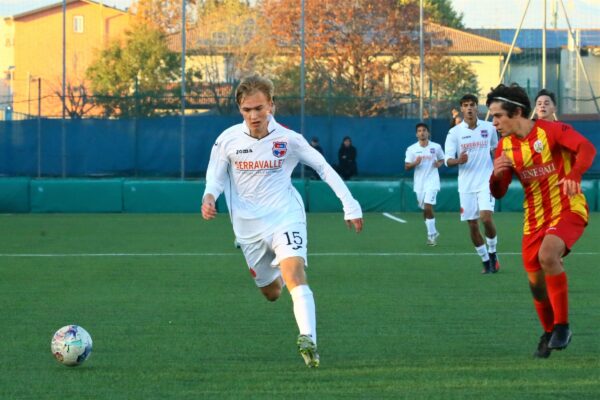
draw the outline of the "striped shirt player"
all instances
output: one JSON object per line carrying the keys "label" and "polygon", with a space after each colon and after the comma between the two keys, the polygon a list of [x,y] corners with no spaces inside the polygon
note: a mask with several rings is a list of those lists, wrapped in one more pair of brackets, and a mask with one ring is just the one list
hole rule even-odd
{"label": "striped shirt player", "polygon": [[362,209],[339,176],[325,160],[323,156],[306,141],[303,136],[277,123],[273,116],[273,84],[269,79],[256,75],[243,78],[236,90],[236,102],[245,121],[224,131],[217,139],[212,149],[206,176],[206,186],[202,203],[202,216],[209,221],[217,216],[216,199],[224,193],[236,239],[240,245],[251,274],[263,295],[272,302],[279,298],[284,285],[288,287],[293,303],[293,311],[300,333],[297,340],[298,351],[309,368],[319,367],[320,361],[317,349],[316,314],[313,294],[307,283],[305,268],[307,264],[307,234],[305,209],[302,198],[291,182],[291,175],[298,163],[304,163],[316,171],[324,182],[328,184],[342,202],[346,224],[358,232],[362,230]]}
{"label": "striped shirt player", "polygon": [[427,244],[431,246],[436,246],[439,234],[436,228],[433,207],[436,203],[437,195],[440,189],[440,181],[438,169],[443,163],[444,157],[444,153],[440,145],[429,140],[429,130],[427,125],[419,122],[416,126],[416,134],[418,141],[407,148],[405,158],[405,169],[408,170],[414,168],[413,185],[413,190],[416,195],[418,206],[423,210],[425,223],[427,231]]}
{"label": "striped shirt player", "polygon": [[[498,157],[503,154],[510,159],[513,171],[523,186],[525,196],[523,204],[524,214],[523,235],[530,238],[549,228],[556,226],[564,215],[573,214],[587,224],[589,211],[585,197],[583,193],[578,193],[571,197],[567,196],[557,183],[571,173],[578,176],[579,180],[584,171],[580,171],[581,163],[574,169],[575,153],[580,146],[590,144],[587,139],[573,129],[570,125],[559,122],[550,122],[543,120],[537,120],[528,136],[522,139],[513,135],[502,138],[494,156]],[[511,174],[505,174],[502,180],[493,180],[491,188],[493,194],[498,198],[505,193],[512,178]],[[535,258],[525,264],[527,268],[539,269],[539,261]]]}
{"label": "striped shirt player", "polygon": [[[477,253],[481,258],[483,265],[482,274],[498,272],[500,265],[497,255],[497,235],[493,217],[495,201],[490,192],[488,181],[493,168],[492,159],[492,152],[497,146],[498,139],[496,130],[491,123],[478,119],[477,114],[477,96],[467,94],[461,98],[460,107],[463,117],[463,121],[449,130],[445,143],[445,162],[448,167],[458,166],[458,188],[460,201],[461,221],[467,221],[471,239]],[[485,241],[480,231],[479,220],[484,224]]]}
{"label": "striped shirt player", "polygon": [[501,198],[507,191],[514,174],[520,181],[525,193],[523,205],[524,213],[522,249],[523,264],[527,273],[535,308],[544,331],[534,354],[536,358],[548,358],[553,350],[561,350],[567,347],[571,339],[568,316],[568,286],[563,264],[563,259],[582,234],[588,222],[588,206],[580,184],[583,173],[592,165],[596,150],[590,142],[568,124],[543,120],[532,121],[527,118],[531,111],[529,100],[524,90],[516,85],[508,87],[501,85],[489,93],[487,102],[495,125],[502,136],[495,155],[494,171],[490,178],[490,190],[496,198]]}

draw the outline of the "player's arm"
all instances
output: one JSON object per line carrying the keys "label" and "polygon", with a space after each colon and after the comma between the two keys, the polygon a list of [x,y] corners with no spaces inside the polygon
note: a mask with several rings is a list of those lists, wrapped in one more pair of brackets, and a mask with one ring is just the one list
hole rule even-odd
{"label": "player's arm", "polygon": [[206,175],[206,186],[202,201],[201,211],[204,219],[209,220],[215,218],[217,213],[216,206],[216,200],[223,191],[225,183],[228,178],[228,173],[227,173],[229,162],[223,154],[222,147],[222,143],[218,139],[212,148]]}
{"label": "player's arm", "polygon": [[559,126],[556,132],[555,138],[558,143],[572,152],[575,159],[571,170],[566,177],[560,180],[558,184],[562,186],[563,193],[572,196],[581,192],[581,182],[583,174],[591,167],[596,154],[596,150],[592,143],[586,138],[567,124],[561,123],[557,123]]}
{"label": "player's arm", "polygon": [[442,165],[443,165],[445,161],[444,156],[445,158],[444,153],[440,145],[436,149],[436,155],[437,161],[433,163],[434,168],[438,168]]}
{"label": "player's arm", "polygon": [[414,168],[421,163],[422,159],[423,158],[419,156],[415,157],[413,153],[410,153],[407,149],[405,160],[405,170],[409,170],[413,168]]}
{"label": "player's arm", "polygon": [[458,141],[455,134],[450,131],[446,138],[445,145],[445,164],[449,167],[453,167],[465,163],[469,160],[466,152],[458,153]]}
{"label": "player's arm", "polygon": [[312,168],[318,173],[322,180],[328,184],[340,200],[343,206],[344,218],[347,226],[353,229],[358,233],[363,229],[363,218],[361,206],[353,197],[350,191],[342,179],[319,152],[310,146],[304,137],[297,135],[294,147],[298,153],[298,159],[304,164]]}
{"label": "player's arm", "polygon": [[503,151],[501,147],[497,147],[495,152],[494,169],[489,181],[491,194],[498,199],[503,197],[507,191],[512,178],[512,162]]}

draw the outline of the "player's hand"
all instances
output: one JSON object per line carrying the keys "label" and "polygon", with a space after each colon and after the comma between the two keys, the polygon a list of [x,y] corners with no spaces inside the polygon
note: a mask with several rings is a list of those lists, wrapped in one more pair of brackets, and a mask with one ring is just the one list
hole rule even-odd
{"label": "player's hand", "polygon": [[215,200],[214,196],[210,194],[207,194],[203,199],[201,210],[203,218],[207,220],[209,220],[215,218],[217,213],[216,207]]}
{"label": "player's hand", "polygon": [[413,166],[419,166],[417,165],[421,164],[422,160],[422,156],[417,156],[413,164],[415,165]]}
{"label": "player's hand", "polygon": [[559,186],[562,186],[562,192],[569,197],[571,197],[577,194],[581,194],[582,192],[580,183],[572,179],[564,178],[562,178],[558,183]]}
{"label": "player's hand", "polygon": [[468,153],[465,151],[461,153],[458,159],[458,164],[465,164],[468,160]]}
{"label": "player's hand", "polygon": [[359,218],[355,219],[345,220],[346,224],[350,230],[351,229],[354,227],[354,231],[355,229],[356,233],[360,233],[362,231],[363,225],[363,220],[362,218]]}
{"label": "player's hand", "polygon": [[500,156],[495,159],[494,160],[494,168],[493,172],[495,177],[502,177],[505,171],[509,171],[512,166],[512,162],[508,156],[504,153],[503,152]]}

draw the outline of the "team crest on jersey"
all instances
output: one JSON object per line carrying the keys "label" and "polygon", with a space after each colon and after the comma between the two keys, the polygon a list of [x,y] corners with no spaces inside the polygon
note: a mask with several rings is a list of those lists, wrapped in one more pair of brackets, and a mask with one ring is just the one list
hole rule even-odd
{"label": "team crest on jersey", "polygon": [[431,154],[435,154],[435,149],[433,148],[431,148],[430,151]]}
{"label": "team crest on jersey", "polygon": [[481,137],[486,138],[488,137],[488,133],[487,130],[482,130],[481,133]]}
{"label": "team crest on jersey", "polygon": [[540,153],[543,151],[544,147],[543,143],[539,139],[535,141],[533,145],[534,150],[538,153]]}
{"label": "team crest on jersey", "polygon": [[280,158],[284,156],[287,152],[287,142],[273,142],[273,146],[272,151],[274,156],[278,158]]}

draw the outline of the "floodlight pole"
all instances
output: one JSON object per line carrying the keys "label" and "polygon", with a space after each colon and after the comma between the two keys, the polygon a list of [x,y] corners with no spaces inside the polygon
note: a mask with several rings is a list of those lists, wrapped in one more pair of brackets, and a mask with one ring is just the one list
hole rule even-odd
{"label": "floodlight pole", "polygon": [[41,77],[37,76],[38,95],[38,99],[37,122],[37,139],[38,143],[37,166],[37,177],[41,179],[41,161],[42,149],[41,126]]}
{"label": "floodlight pole", "polygon": [[[301,33],[301,52],[300,75],[300,108],[301,106],[300,115],[300,133],[303,137],[305,134],[305,0],[301,0],[301,19],[300,23]],[[301,179],[304,179],[305,175],[305,168],[303,163],[301,169]]]}
{"label": "floodlight pole", "polygon": [[541,88],[546,88],[546,75],[547,53],[546,31],[547,25],[547,0],[543,0],[543,18],[542,41],[542,83]]}
{"label": "floodlight pole", "polygon": [[422,121],[424,120],[424,61],[424,43],[423,20],[423,0],[420,0],[419,23],[419,37],[420,59],[420,74],[419,97],[419,120]]}
{"label": "floodlight pole", "polygon": [[64,179],[66,176],[66,163],[67,159],[66,150],[66,135],[65,116],[66,106],[65,102],[66,86],[66,0],[63,0],[62,5],[62,12],[63,16],[62,21],[62,108],[61,131],[61,150],[62,156],[61,155],[62,164],[61,166],[62,172],[61,174]]}
{"label": "floodlight pole", "polygon": [[185,148],[185,129],[186,89],[186,81],[185,72],[186,62],[185,58],[186,50],[186,0],[182,0],[182,32],[181,39],[182,43],[181,58],[181,107],[180,130],[180,178],[181,180],[185,179],[185,163],[186,159]]}

